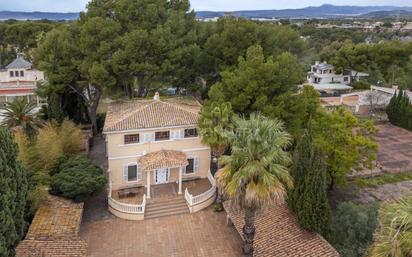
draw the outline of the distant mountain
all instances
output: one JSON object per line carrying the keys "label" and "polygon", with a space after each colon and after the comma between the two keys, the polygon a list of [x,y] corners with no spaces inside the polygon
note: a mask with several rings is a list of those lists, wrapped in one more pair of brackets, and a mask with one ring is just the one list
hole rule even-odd
{"label": "distant mountain", "polygon": [[381,19],[392,18],[403,18],[412,17],[412,11],[399,10],[396,10],[392,11],[381,11],[371,12],[363,15],[360,17],[367,18]]}
{"label": "distant mountain", "polygon": [[[338,6],[327,4],[315,7],[309,7],[298,9],[268,10],[256,10],[236,11],[230,12],[231,15],[239,17],[250,18],[328,18],[351,17],[395,17],[391,15],[411,16],[409,12],[412,12],[412,7],[380,6]],[[63,13],[41,12],[24,12],[0,11],[0,20],[14,19],[21,20],[37,20],[41,19],[58,20],[73,20],[78,19],[80,13]],[[211,18],[224,16],[226,12],[220,11],[200,11],[196,13],[198,18]]]}
{"label": "distant mountain", "polygon": [[[412,11],[412,7],[383,6],[338,6],[327,4],[321,6],[315,7],[309,7],[298,9],[269,10],[261,10],[239,11],[230,12],[230,14],[237,17],[252,18],[331,18],[361,16],[372,12],[389,11],[403,10],[404,11]],[[219,17],[223,16],[226,12],[220,12],[200,11],[196,13],[198,18],[208,18]]]}
{"label": "distant mountain", "polygon": [[79,18],[79,13],[65,13],[43,12],[26,12],[4,11],[0,11],[0,20],[16,19],[17,20],[39,20],[43,19],[54,20],[74,20]]}

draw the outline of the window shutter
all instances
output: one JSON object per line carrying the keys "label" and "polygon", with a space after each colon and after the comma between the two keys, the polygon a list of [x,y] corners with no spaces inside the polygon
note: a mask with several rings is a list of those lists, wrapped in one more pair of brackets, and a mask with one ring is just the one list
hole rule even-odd
{"label": "window shutter", "polygon": [[171,130],[170,133],[170,138],[173,139],[178,139],[179,137],[179,131],[177,130]]}
{"label": "window shutter", "polygon": [[184,131],[186,130],[182,129],[178,131],[179,133],[179,138],[184,138],[184,133],[185,135]]}
{"label": "window shutter", "polygon": [[143,178],[142,173],[140,166],[140,163],[138,163],[137,166],[137,176],[138,180],[142,180],[142,176]]}
{"label": "window shutter", "polygon": [[182,169],[182,173],[185,174],[186,174],[186,166],[183,166]]}
{"label": "window shutter", "polygon": [[199,159],[200,158],[196,157],[194,159],[194,172],[198,172],[199,166]]}
{"label": "window shutter", "polygon": [[155,134],[153,133],[146,133],[144,134],[143,135],[143,142],[145,143],[149,142],[153,142],[154,140]]}
{"label": "window shutter", "polygon": [[128,166],[127,165],[123,167],[123,180],[124,182],[128,182]]}

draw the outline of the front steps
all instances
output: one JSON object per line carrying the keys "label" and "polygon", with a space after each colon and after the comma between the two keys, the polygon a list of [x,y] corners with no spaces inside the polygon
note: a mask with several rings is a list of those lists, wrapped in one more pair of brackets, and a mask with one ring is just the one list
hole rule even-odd
{"label": "front steps", "polygon": [[174,198],[166,200],[160,202],[148,203],[146,204],[145,215],[144,219],[151,219],[164,217],[176,215],[186,214],[190,213],[190,212],[185,199],[182,197],[178,197],[180,198]]}

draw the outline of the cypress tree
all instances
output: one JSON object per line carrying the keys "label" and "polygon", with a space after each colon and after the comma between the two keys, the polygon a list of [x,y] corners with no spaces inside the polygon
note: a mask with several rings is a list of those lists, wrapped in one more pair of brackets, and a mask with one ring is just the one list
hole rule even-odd
{"label": "cypress tree", "polygon": [[14,256],[14,249],[23,236],[26,224],[24,220],[28,186],[27,179],[27,172],[26,172],[17,158],[18,154],[18,150],[17,146],[13,141],[9,131],[3,128],[0,128],[0,257]]}
{"label": "cypress tree", "polygon": [[314,147],[310,133],[306,133],[298,143],[294,152],[294,161],[291,173],[294,179],[294,187],[289,193],[288,200],[289,206],[295,213],[302,228],[307,230],[316,232],[326,237],[329,235],[331,223],[331,213],[326,190],[327,187],[325,166],[321,158],[321,153]]}
{"label": "cypress tree", "polygon": [[400,92],[392,97],[389,104],[386,109],[386,111],[389,121],[394,125],[410,130],[412,130],[412,105],[409,98],[407,94],[401,90]]}

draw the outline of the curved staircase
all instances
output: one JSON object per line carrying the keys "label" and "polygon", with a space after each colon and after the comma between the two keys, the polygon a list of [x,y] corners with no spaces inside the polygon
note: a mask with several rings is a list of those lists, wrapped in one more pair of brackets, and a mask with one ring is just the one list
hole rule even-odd
{"label": "curved staircase", "polygon": [[152,202],[147,202],[146,207],[144,219],[151,219],[165,217],[169,216],[185,214],[189,214],[190,212],[185,199],[182,197],[178,197],[174,198],[166,199],[160,201]]}

